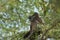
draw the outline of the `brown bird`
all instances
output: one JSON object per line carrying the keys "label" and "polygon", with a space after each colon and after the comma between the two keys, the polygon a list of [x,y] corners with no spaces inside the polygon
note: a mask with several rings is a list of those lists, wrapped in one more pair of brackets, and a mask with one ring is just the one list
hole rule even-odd
{"label": "brown bird", "polygon": [[[36,12],[31,16],[29,16],[29,19],[31,23],[30,26],[30,30],[26,35],[25,33],[24,38],[30,38],[33,33],[34,35],[34,33],[36,30],[37,29],[37,25],[38,23],[42,23],[43,25],[43,23],[37,12]],[[40,31],[37,32],[40,34]]]}

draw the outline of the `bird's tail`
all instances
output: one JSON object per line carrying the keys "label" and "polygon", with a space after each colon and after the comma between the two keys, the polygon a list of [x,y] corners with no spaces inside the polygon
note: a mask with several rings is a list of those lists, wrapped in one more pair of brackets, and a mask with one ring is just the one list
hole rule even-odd
{"label": "bird's tail", "polygon": [[29,32],[25,34],[23,38],[27,38],[30,34],[30,30]]}

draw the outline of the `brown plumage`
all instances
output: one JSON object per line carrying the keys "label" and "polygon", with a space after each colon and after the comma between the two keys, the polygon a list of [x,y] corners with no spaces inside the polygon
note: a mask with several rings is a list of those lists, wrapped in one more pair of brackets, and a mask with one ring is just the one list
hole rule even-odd
{"label": "brown plumage", "polygon": [[[24,38],[30,38],[31,36],[34,32],[35,30],[36,32],[37,26],[38,23],[42,23],[43,24],[42,20],[41,19],[38,14],[38,13],[35,12],[32,16],[29,16],[29,19],[31,23],[30,26],[30,30],[25,36],[24,34]],[[40,32],[41,31],[37,32],[40,33]]]}

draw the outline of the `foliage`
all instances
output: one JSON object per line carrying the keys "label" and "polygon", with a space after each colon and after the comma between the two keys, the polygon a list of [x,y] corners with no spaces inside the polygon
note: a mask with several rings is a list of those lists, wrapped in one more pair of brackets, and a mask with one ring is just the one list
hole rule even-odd
{"label": "foliage", "polygon": [[[48,38],[48,37],[53,38],[56,40],[60,40],[60,34],[59,36],[60,32],[60,7],[59,3],[60,5],[60,0],[56,1],[58,0],[0,0],[0,40],[14,40],[12,39],[16,40],[20,40],[24,39],[22,38],[25,33],[23,30],[29,30],[30,23],[28,19],[28,17],[34,13],[36,10],[39,14],[39,17],[40,15],[43,20],[44,20],[45,24],[44,26],[43,24],[43,26],[39,24],[39,28],[40,26],[44,34],[46,30],[49,29],[45,35],[43,36],[46,36]],[[50,28],[51,28],[51,29],[50,30]],[[21,30],[22,30],[22,31],[21,32]],[[48,35],[46,35],[46,34],[47,34]]]}

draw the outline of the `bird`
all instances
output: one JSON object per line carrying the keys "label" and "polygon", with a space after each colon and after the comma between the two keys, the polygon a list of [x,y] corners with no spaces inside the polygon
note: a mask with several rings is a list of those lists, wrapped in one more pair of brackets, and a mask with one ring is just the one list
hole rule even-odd
{"label": "bird", "polygon": [[[30,31],[25,34],[24,37],[25,38],[30,38],[32,34],[33,35],[34,34],[37,28],[37,24],[39,23],[43,24],[42,20],[39,16],[37,12],[36,11],[33,15],[28,17],[30,22],[31,22],[30,25]],[[39,34],[40,34],[40,31],[36,32]]]}

